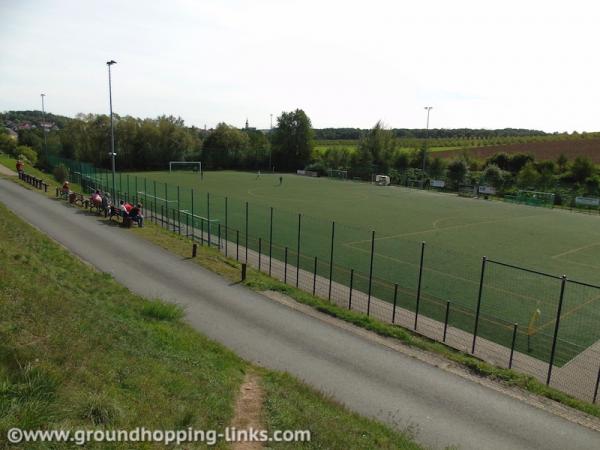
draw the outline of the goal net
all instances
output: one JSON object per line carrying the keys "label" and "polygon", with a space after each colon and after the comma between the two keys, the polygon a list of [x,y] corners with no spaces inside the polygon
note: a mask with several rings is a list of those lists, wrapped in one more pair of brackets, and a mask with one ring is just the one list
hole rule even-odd
{"label": "goal net", "polygon": [[176,170],[183,171],[202,172],[202,163],[199,161],[169,161],[169,171],[170,173]]}
{"label": "goal net", "polygon": [[347,170],[329,169],[328,170],[328,177],[341,179],[346,181],[347,177]]}
{"label": "goal net", "polygon": [[555,194],[546,192],[530,191],[526,190],[522,190],[517,193],[516,199],[518,203],[524,204],[532,206],[553,207],[554,203]]}

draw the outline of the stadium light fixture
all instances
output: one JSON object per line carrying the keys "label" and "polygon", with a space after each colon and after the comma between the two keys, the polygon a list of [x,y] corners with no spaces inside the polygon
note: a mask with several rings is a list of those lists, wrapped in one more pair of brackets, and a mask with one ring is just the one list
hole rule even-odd
{"label": "stadium light fixture", "polygon": [[46,125],[45,110],[44,99],[46,94],[45,93],[41,93],[42,112],[43,116],[43,124],[42,124],[44,139],[44,153],[46,161],[44,164],[47,164],[48,156],[47,146]]}
{"label": "stadium light fixture", "polygon": [[[272,145],[270,145],[269,158],[269,171],[272,171]],[[273,120],[273,114],[270,114],[270,139],[272,140]]]}
{"label": "stadium light fixture", "polygon": [[429,122],[430,112],[433,107],[431,106],[427,106],[423,108],[427,111],[426,133],[424,149],[423,154],[422,168],[423,174],[425,171],[427,149],[429,130]]}
{"label": "stadium light fixture", "polygon": [[110,115],[111,137],[111,153],[110,153],[112,164],[112,179],[113,197],[113,201],[116,201],[115,169],[115,160],[116,152],[115,154],[114,131],[113,117],[112,102],[112,96],[111,73],[111,66],[117,62],[113,60],[111,60],[106,63],[108,67],[109,85],[109,95]]}

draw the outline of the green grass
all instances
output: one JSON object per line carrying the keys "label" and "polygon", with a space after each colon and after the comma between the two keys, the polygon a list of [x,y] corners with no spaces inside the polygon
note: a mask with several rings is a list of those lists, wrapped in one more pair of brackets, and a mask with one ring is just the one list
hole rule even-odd
{"label": "green grass", "polygon": [[[0,204],[0,322],[0,448],[13,448],[5,440],[6,432],[10,427],[54,429],[102,428],[131,429],[141,426],[151,429],[223,429],[231,421],[234,397],[247,370],[258,370],[263,377],[266,391],[265,420],[270,430],[283,423],[293,429],[308,429],[312,431],[312,443],[303,448],[417,448],[405,434],[393,431],[381,424],[358,416],[292,378],[282,374],[252,367],[224,348],[199,334],[181,321],[182,311],[176,306],[142,298],[133,294],[106,274],[98,273],[16,217]],[[148,444],[137,444],[134,448],[161,448]],[[71,444],[53,444],[52,448],[71,448]],[[314,421],[320,417],[327,419],[327,427]],[[200,253],[210,260],[214,255],[202,249]],[[49,448],[46,444],[30,445],[26,448]],[[132,448],[131,444],[115,445],[110,448]],[[354,439],[359,435],[365,437],[358,447]],[[88,448],[106,448],[106,446],[89,444]],[[215,448],[229,448],[223,442]]]}
{"label": "green grass", "polygon": [[[355,270],[354,288],[367,292],[371,230],[376,230],[373,292],[377,297],[392,302],[394,282],[400,285],[398,304],[407,309],[414,309],[421,241],[426,241],[422,291],[423,313],[439,320],[443,319],[445,300],[451,300],[456,309],[451,318],[451,325],[471,331],[479,283],[482,256],[580,280],[598,284],[600,265],[588,256],[589,246],[600,242],[598,217],[588,217],[560,211],[457,197],[452,195],[412,190],[397,187],[383,188],[367,184],[284,175],[283,185],[279,186],[277,175],[230,172],[207,172],[202,181],[196,173],[149,172],[121,176],[123,191],[137,192],[148,208],[154,207],[154,184],[156,180],[156,206],[159,212],[168,198],[168,208],[177,209],[177,185],[180,209],[192,210],[191,192],[194,188],[194,214],[206,217],[210,217],[225,225],[225,197],[227,197],[227,223],[231,241],[235,230],[241,231],[241,242],[245,242],[245,201],[249,201],[249,245],[256,250],[259,236],[266,243],[269,238],[269,207],[274,207],[273,236],[273,256],[283,261],[284,247],[288,247],[290,261],[296,262],[298,213],[302,213],[301,266],[312,271],[313,256],[318,256],[320,274],[327,276],[329,272],[331,221],[336,220],[334,262],[334,280],[348,285],[350,267]],[[482,307],[483,321],[482,336],[509,346],[513,322],[519,323],[523,332],[534,310],[540,308],[542,312],[539,334],[534,338],[531,355],[548,361],[560,286],[558,281],[488,264]],[[560,336],[563,343],[558,349],[558,362],[563,363],[600,338],[600,306],[596,300],[600,292],[593,290],[568,287]],[[525,333],[518,333],[517,350],[526,351]]]}

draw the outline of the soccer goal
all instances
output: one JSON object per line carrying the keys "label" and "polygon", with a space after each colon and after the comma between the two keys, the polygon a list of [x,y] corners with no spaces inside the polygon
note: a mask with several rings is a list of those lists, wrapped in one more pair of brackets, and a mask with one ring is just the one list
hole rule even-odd
{"label": "soccer goal", "polygon": [[202,165],[201,161],[169,161],[169,173],[173,172],[173,170],[177,170],[192,171],[202,173]]}
{"label": "soccer goal", "polygon": [[329,169],[328,168],[327,174],[328,172],[328,177],[341,179],[346,181],[348,172],[347,170]]}
{"label": "soccer goal", "polygon": [[555,194],[546,192],[531,191],[525,190],[519,190],[516,198],[518,203],[524,204],[532,206],[550,207],[551,208],[554,204]]}

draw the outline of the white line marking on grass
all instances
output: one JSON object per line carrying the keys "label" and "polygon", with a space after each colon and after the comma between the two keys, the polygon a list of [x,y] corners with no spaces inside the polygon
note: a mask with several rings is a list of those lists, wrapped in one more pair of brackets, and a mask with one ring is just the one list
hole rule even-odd
{"label": "white line marking on grass", "polygon": [[600,242],[596,242],[578,248],[572,249],[562,253],[552,256],[551,258],[555,259],[560,258],[569,254],[575,253],[595,246],[600,245]]}

